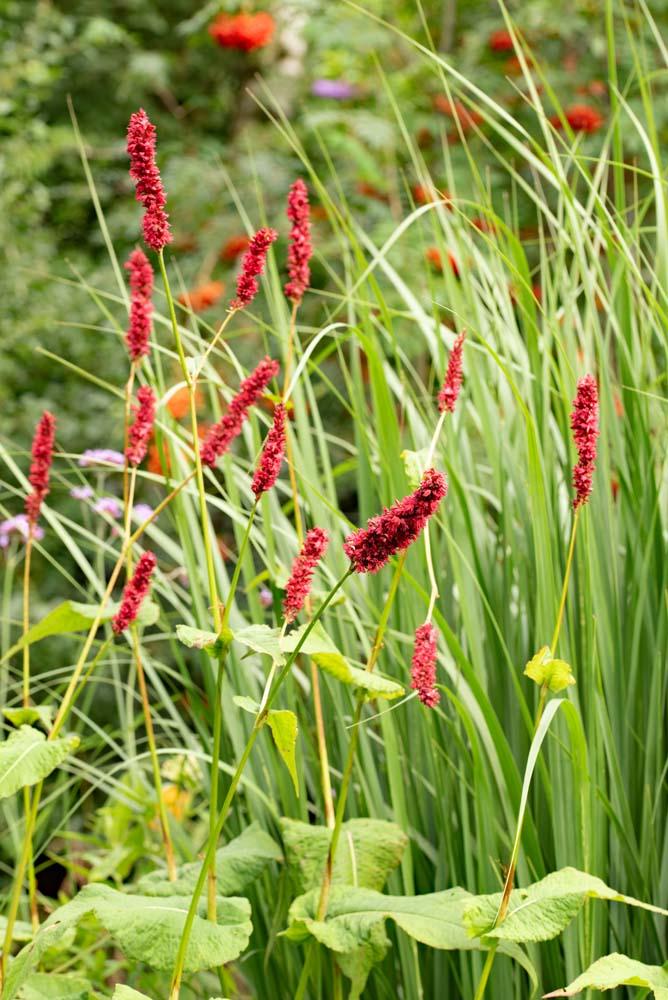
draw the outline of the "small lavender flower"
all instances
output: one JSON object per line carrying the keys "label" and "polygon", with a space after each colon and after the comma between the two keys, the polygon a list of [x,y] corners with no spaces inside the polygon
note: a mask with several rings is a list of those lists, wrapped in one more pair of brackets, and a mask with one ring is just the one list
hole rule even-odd
{"label": "small lavender flower", "polygon": [[93,509],[96,513],[109,515],[112,519],[119,519],[122,514],[122,507],[118,500],[114,497],[102,497],[93,504]]}
{"label": "small lavender flower", "polygon": [[[30,526],[28,516],[22,513],[6,520],[0,523],[0,548],[8,548],[11,539],[10,536],[15,533],[19,535],[23,541],[27,541],[30,531]],[[41,540],[44,536],[44,530],[37,524],[33,529],[33,540]]]}
{"label": "small lavender flower", "polygon": [[82,467],[86,467],[98,464],[111,465],[123,468],[125,464],[125,458],[123,454],[112,449],[88,449],[80,456],[78,464]]}
{"label": "small lavender flower", "polygon": [[93,488],[87,485],[72,487],[69,495],[74,499],[83,501],[92,498],[94,494]]}
{"label": "small lavender flower", "polygon": [[346,100],[356,97],[358,93],[357,88],[352,84],[342,79],[328,79],[322,78],[314,81],[311,87],[311,92],[315,97],[327,98],[335,100]]}
{"label": "small lavender flower", "polygon": [[149,504],[143,503],[138,503],[133,506],[132,513],[133,518],[140,522],[144,522],[153,515],[154,509]]}
{"label": "small lavender flower", "polygon": [[268,608],[272,607],[273,603],[273,596],[271,591],[267,587],[262,587],[259,593],[259,599],[260,603],[263,608]]}

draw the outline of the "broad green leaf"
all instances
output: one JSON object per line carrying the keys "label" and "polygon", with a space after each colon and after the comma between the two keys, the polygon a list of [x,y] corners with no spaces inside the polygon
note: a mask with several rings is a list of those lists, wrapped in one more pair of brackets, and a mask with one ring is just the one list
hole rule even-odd
{"label": "broad green leaf", "polygon": [[[404,693],[403,687],[395,682],[376,673],[354,668],[339,651],[331,638],[325,631],[319,621],[309,634],[301,650],[310,656],[317,665],[343,683],[365,690],[369,698],[381,697],[388,699],[399,697]],[[285,636],[281,642],[281,648],[288,653],[293,651],[308,625],[304,625]]]}
{"label": "broad green leaf", "polygon": [[67,942],[70,938],[80,917],[78,909],[74,908],[68,909],[71,903],[58,908],[43,924],[32,938],[10,962],[1,996],[2,1000],[13,1000],[21,987],[28,979],[36,965],[40,962],[47,950]]}
{"label": "broad green leaf", "polygon": [[[390,943],[385,933],[385,920],[390,919],[408,935],[429,947],[446,950],[486,950],[486,943],[468,936],[462,921],[465,907],[473,897],[461,887],[417,897],[390,896],[371,890],[335,884],[331,889],[326,920],[315,920],[320,892],[317,888],[294,900],[289,912],[289,926],[285,934],[293,940],[303,940],[311,935],[319,942],[337,953],[337,960],[343,971],[352,981],[350,999],[357,1000],[362,993],[371,968],[383,958]],[[507,954],[519,961],[533,978],[536,973],[519,948],[501,943],[499,953]]]}
{"label": "broad green leaf", "polygon": [[533,680],[540,686],[546,684],[552,693],[558,693],[576,683],[571,666],[565,661],[552,658],[549,646],[544,646],[538,652],[526,665],[524,674]]}
{"label": "broad green leaf", "polygon": [[[332,884],[345,884],[377,890],[382,890],[390,873],[399,865],[407,843],[407,837],[397,825],[387,821],[371,819],[353,819],[343,823],[334,863]],[[331,837],[331,830],[324,826],[316,826],[284,817],[279,820],[286,852],[286,861],[297,892],[303,893],[321,884]]]}
{"label": "broad green leaf", "polygon": [[149,996],[123,984],[117,984],[113,994],[112,1000],[150,1000]]}
{"label": "broad green leaf", "polygon": [[[257,879],[266,866],[272,861],[281,860],[282,856],[279,847],[269,835],[259,827],[258,823],[253,823],[239,836],[216,852],[217,890],[220,895],[229,895],[242,892]],[[152,872],[142,877],[137,884],[138,890],[147,895],[154,896],[187,895],[192,893],[201,868],[201,862],[197,861],[182,865],[178,868],[176,881],[169,881],[163,872]]]}
{"label": "broad green leaf", "polygon": [[234,640],[256,652],[269,655],[274,663],[284,663],[285,657],[279,641],[280,631],[263,624],[249,626],[234,633]]}
{"label": "broad green leaf", "polygon": [[633,986],[651,990],[657,1000],[668,1000],[668,968],[648,965],[621,954],[613,953],[596,961],[581,975],[565,988],[544,995],[545,998],[571,997],[587,989],[605,991],[620,986]]}
{"label": "broad green leaf", "polygon": [[37,706],[10,708],[4,708],[3,714],[14,726],[19,727],[23,725],[31,725],[36,722],[40,722],[47,730],[51,727],[55,711],[54,706],[46,705]]}
{"label": "broad green leaf", "polygon": [[23,787],[34,785],[43,779],[62,763],[68,755],[78,747],[80,740],[75,736],[65,737],[48,741],[44,733],[29,726],[24,725],[9,735],[7,739],[0,744],[0,799],[8,797]]}
{"label": "broad green leaf", "polygon": [[[24,943],[31,940],[33,936],[32,926],[29,922],[18,920],[14,923],[13,932],[13,941]],[[0,940],[3,940],[6,932],[7,921],[6,916],[0,914]]]}
{"label": "broad green leaf", "polygon": [[32,973],[25,981],[18,994],[19,1000],[89,1000],[93,995],[91,986],[84,977],[73,975],[59,975],[52,973]]}
{"label": "broad green leaf", "polygon": [[299,796],[299,783],[296,765],[296,747],[298,732],[298,724],[296,715],[290,710],[269,710],[267,717],[267,724],[271,731],[277,749],[288,770],[294,786],[296,795]]}
{"label": "broad green leaf", "polygon": [[563,868],[529,887],[512,891],[506,917],[498,926],[493,925],[502,897],[501,893],[475,897],[469,901],[464,916],[464,922],[472,937],[510,941],[521,943],[550,940],[560,934],[578,913],[588,898],[622,902],[668,916],[668,912],[617,892],[596,877],[573,868]]}
{"label": "broad green leaf", "polygon": [[212,657],[217,656],[222,647],[217,633],[199,629],[183,624],[176,625],[176,634],[179,641],[189,648],[204,650]]}

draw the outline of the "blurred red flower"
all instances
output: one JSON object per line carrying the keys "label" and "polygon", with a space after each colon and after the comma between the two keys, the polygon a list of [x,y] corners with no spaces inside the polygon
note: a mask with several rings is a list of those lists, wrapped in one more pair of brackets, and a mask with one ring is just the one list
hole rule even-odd
{"label": "blurred red flower", "polygon": [[[602,126],[604,120],[599,111],[589,105],[583,104],[574,104],[565,110],[564,116],[572,129],[577,132],[594,133],[598,131]],[[550,118],[551,123],[558,129],[562,127],[562,123],[560,117],[556,115]]]}
{"label": "blurred red flower", "polygon": [[498,29],[489,35],[489,46],[492,51],[498,53],[504,53],[513,51],[514,47],[512,36],[506,29]]}
{"label": "blurred red flower", "polygon": [[219,253],[219,259],[224,262],[233,262],[243,253],[247,250],[251,239],[247,235],[241,234],[229,238],[222,246]]}
{"label": "blurred red flower", "polygon": [[201,312],[211,307],[220,300],[224,292],[225,287],[223,281],[211,281],[186,292],[178,297],[179,303],[190,309],[194,312]]}
{"label": "blurred red flower", "polygon": [[434,99],[433,103],[435,109],[441,113],[458,121],[464,132],[471,130],[474,126],[482,124],[484,120],[483,116],[475,110],[470,110],[461,102],[457,100],[452,101],[443,95],[439,94]]}
{"label": "blurred red flower", "polygon": [[[428,262],[437,270],[443,272],[443,263],[440,250],[436,247],[430,247],[425,251],[425,256]],[[453,273],[456,278],[460,278],[460,271],[458,261],[449,250],[447,254],[450,266]]]}
{"label": "blurred red flower", "polygon": [[272,39],[275,28],[275,23],[271,14],[264,12],[254,14],[241,13],[234,15],[221,14],[209,26],[208,30],[210,35],[219,46],[249,52],[268,45]]}

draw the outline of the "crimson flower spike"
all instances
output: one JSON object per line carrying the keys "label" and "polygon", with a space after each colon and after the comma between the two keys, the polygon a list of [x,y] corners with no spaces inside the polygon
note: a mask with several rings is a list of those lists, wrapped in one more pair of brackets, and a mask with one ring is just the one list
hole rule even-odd
{"label": "crimson flower spike", "polygon": [[430,468],[425,473],[419,486],[414,492],[370,519],[366,527],[349,535],[344,542],[344,551],[351,561],[355,571],[359,573],[374,573],[381,569],[396,552],[407,549],[419,536],[428,520],[432,516],[447,493],[447,482],[443,474]]}
{"label": "crimson flower spike", "polygon": [[149,261],[142,250],[135,249],[124,265],[129,274],[131,296],[129,324],[125,340],[131,360],[136,361],[149,354],[152,313],[153,271]]}
{"label": "crimson flower spike", "polygon": [[292,622],[297,616],[304,605],[309,594],[313,575],[319,562],[325,555],[329,540],[327,532],[316,526],[307,532],[302,548],[292,564],[291,574],[287,584],[283,607],[284,614],[287,622]]}
{"label": "crimson flower spike", "polygon": [[127,151],[130,158],[130,175],[136,186],[136,198],[144,206],[143,228],[144,240],[149,247],[157,252],[161,251],[172,239],[168,215],[165,210],[166,198],[155,156],[156,146],[156,130],[143,109],[140,109],[130,117],[127,133]]}
{"label": "crimson flower spike", "polygon": [[31,493],[26,497],[25,510],[31,528],[37,523],[43,501],[49,492],[49,475],[53,454],[56,422],[54,416],[45,410],[35,429],[32,445],[32,460],[29,475],[29,479],[32,489]]}
{"label": "crimson flower spike", "polygon": [[456,339],[450,354],[445,380],[438,396],[438,408],[441,413],[446,411],[453,413],[455,408],[462,383],[463,359],[463,346],[466,334],[464,330]]}
{"label": "crimson flower spike", "polygon": [[268,228],[262,228],[255,233],[242,260],[242,268],[237,280],[237,296],[230,304],[231,309],[240,309],[250,305],[259,289],[257,278],[263,273],[269,248],[279,235],[275,230]]}
{"label": "crimson flower spike", "polygon": [[429,621],[416,628],[414,648],[411,667],[411,688],[417,691],[419,700],[429,708],[433,708],[440,702],[440,695],[436,687],[436,668],[438,631]]}
{"label": "crimson flower spike", "polygon": [[153,552],[148,551],[143,553],[138,561],[133,575],[124,588],[120,607],[112,622],[112,629],[115,634],[120,634],[124,631],[134,622],[149,591],[152,575],[157,565],[157,559]]}
{"label": "crimson flower spike", "polygon": [[284,289],[286,297],[295,303],[299,303],[309,286],[310,278],[309,262],[312,255],[310,232],[308,191],[304,182],[300,178],[292,184],[288,197],[287,215],[292,225],[289,236],[290,241],[288,253],[288,270],[290,278]]}
{"label": "crimson flower spike", "polygon": [[597,383],[593,375],[588,374],[579,380],[570,421],[574,439],[578,452],[578,461],[573,470],[573,485],[577,493],[572,504],[576,510],[589,500],[592,490],[592,482],[597,452],[597,440],[599,433],[599,409]]}
{"label": "crimson flower spike", "polygon": [[133,407],[135,418],[128,432],[128,445],[126,449],[126,457],[130,465],[139,465],[145,456],[152,431],[155,417],[156,398],[152,389],[148,386],[141,386],[137,393],[137,403]]}
{"label": "crimson flower spike", "polygon": [[286,409],[284,404],[280,403],[275,406],[273,424],[268,433],[256,471],[251,484],[251,488],[257,499],[273,487],[278,477],[285,452],[286,442]]}
{"label": "crimson flower spike", "polygon": [[212,468],[219,457],[227,451],[231,443],[240,433],[251,407],[259,400],[272,379],[276,377],[280,369],[278,362],[266,356],[246,379],[242,381],[239,391],[230,403],[227,411],[218,423],[211,427],[202,445],[201,457],[202,463]]}

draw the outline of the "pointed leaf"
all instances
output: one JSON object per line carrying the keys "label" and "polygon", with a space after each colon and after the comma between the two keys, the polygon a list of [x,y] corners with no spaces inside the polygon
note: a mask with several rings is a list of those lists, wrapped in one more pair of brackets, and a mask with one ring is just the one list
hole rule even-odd
{"label": "pointed leaf", "polygon": [[557,693],[576,683],[571,666],[565,661],[558,659],[553,659],[549,647],[544,645],[526,665],[524,674],[532,679],[540,686],[546,684],[552,693]]}
{"label": "pointed leaf", "polygon": [[138,991],[124,984],[117,984],[113,994],[112,1000],[151,1000],[146,994],[138,992]]}
{"label": "pointed leaf", "polygon": [[[71,601],[65,601],[53,609],[39,622],[32,626],[10,650],[4,655],[3,660],[21,649],[42,639],[56,635],[74,633],[90,629],[92,623],[99,615],[99,604],[87,604]],[[145,600],[137,616],[137,622],[145,626],[154,624],[159,616],[159,607],[154,601]],[[120,603],[108,602],[103,613],[99,617],[101,623],[109,621],[119,609]]]}
{"label": "pointed leaf", "polygon": [[263,624],[249,626],[234,633],[234,640],[254,651],[270,656],[274,663],[283,663],[285,658],[279,642],[280,631]]}
{"label": "pointed leaf", "polygon": [[[220,895],[230,895],[242,892],[255,881],[270,862],[281,860],[281,852],[274,840],[254,822],[239,836],[216,852],[217,890]],[[136,885],[141,893],[152,896],[189,895],[194,889],[201,867],[201,862],[195,861],[178,867],[176,881],[169,881],[163,872],[152,872],[142,877]]]}
{"label": "pointed leaf", "polygon": [[[343,823],[333,868],[333,884],[347,884],[377,890],[382,889],[390,873],[399,865],[408,841],[401,828],[391,822],[372,819],[354,819]],[[316,826],[283,817],[279,820],[286,852],[286,861],[298,894],[320,885],[322,879],[331,837],[331,830],[324,826]]]}
{"label": "pointed leaf", "polygon": [[267,717],[267,723],[271,731],[277,749],[288,770],[294,786],[296,794],[299,798],[299,783],[296,765],[296,747],[298,731],[298,724],[296,715],[290,710],[269,710]]}
{"label": "pointed leaf", "polygon": [[204,650],[212,657],[217,656],[221,648],[219,637],[217,633],[196,628],[183,624],[176,625],[176,635],[180,642],[189,648]]}
{"label": "pointed leaf", "polygon": [[78,747],[80,741],[77,736],[63,737],[48,742],[44,733],[25,725],[10,733],[7,739],[0,744],[0,799],[8,797],[21,788],[36,784],[57,768],[70,753]]}
{"label": "pointed leaf", "polygon": [[559,935],[578,913],[588,898],[622,902],[668,916],[668,912],[617,892],[596,877],[572,868],[563,868],[529,887],[512,891],[506,917],[498,926],[493,925],[502,897],[501,893],[472,898],[467,905],[464,916],[464,923],[472,936],[523,943],[549,940]]}
{"label": "pointed leaf", "polygon": [[10,708],[3,709],[3,714],[14,726],[19,727],[23,725],[31,725],[36,722],[40,722],[47,730],[51,727],[55,711],[54,706],[46,705],[37,706]]}
{"label": "pointed leaf", "polygon": [[543,995],[546,998],[571,997],[587,989],[593,989],[604,991],[620,986],[633,986],[651,990],[657,1000],[668,1000],[668,970],[664,967],[647,965],[621,954],[613,953],[598,960],[568,986],[563,989]]}

